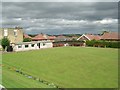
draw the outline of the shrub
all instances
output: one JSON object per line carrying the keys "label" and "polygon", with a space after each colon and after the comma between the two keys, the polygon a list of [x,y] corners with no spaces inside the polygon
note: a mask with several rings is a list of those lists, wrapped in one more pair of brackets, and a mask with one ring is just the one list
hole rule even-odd
{"label": "shrub", "polygon": [[31,38],[25,38],[24,37],[23,42],[31,42],[32,41]]}
{"label": "shrub", "polygon": [[4,51],[6,47],[10,46],[10,42],[8,38],[4,37],[1,42],[1,44],[3,48]]}
{"label": "shrub", "polygon": [[120,42],[118,41],[106,41],[98,40],[100,41],[92,40],[90,41],[86,41],[86,45],[89,46],[94,46],[96,44],[97,45],[101,45],[105,46],[109,48],[120,48]]}

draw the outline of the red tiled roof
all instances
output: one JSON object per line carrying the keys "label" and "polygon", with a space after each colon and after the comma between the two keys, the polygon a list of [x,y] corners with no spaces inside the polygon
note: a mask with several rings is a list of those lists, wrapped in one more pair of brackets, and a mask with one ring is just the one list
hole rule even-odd
{"label": "red tiled roof", "polygon": [[58,35],[60,36],[57,36],[57,38],[66,38],[66,37],[62,35]]}
{"label": "red tiled roof", "polygon": [[33,38],[29,36],[30,35],[24,34],[23,37],[26,38]]}
{"label": "red tiled roof", "polygon": [[102,37],[98,35],[86,34],[87,37],[91,40],[100,40],[101,38]]}
{"label": "red tiled roof", "polygon": [[105,33],[103,34],[101,39],[105,39],[105,40],[109,39],[113,39],[116,40],[120,39],[120,33],[114,32],[108,32],[110,33]]}
{"label": "red tiled roof", "polygon": [[32,38],[32,40],[46,40],[48,38],[46,37],[42,34],[38,34],[38,35]]}
{"label": "red tiled roof", "polygon": [[54,36],[48,36],[48,39],[53,40],[57,37]]}

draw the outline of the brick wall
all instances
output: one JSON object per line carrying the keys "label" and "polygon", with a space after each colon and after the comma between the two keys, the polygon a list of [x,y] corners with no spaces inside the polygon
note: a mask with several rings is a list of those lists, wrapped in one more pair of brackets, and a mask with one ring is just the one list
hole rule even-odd
{"label": "brick wall", "polygon": [[[23,30],[21,29],[16,29],[17,31],[15,32],[17,32],[17,36],[14,35],[14,31],[15,29],[13,28],[4,28],[8,30],[8,36],[7,36],[11,43],[18,43],[23,41]],[[0,38],[1,40],[4,36],[4,29],[2,27],[0,30]]]}

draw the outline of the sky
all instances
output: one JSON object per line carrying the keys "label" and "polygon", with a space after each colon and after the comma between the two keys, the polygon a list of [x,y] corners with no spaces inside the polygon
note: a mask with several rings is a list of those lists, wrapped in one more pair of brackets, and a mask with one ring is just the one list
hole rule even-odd
{"label": "sky", "polygon": [[2,22],[0,22],[1,23],[3,28],[7,27],[12,28],[18,26],[23,27],[24,32],[28,34],[36,34],[40,33],[51,34],[75,34],[92,33],[96,33],[94,34],[101,33],[105,30],[112,31],[118,31],[118,2],[94,2],[96,1],[90,2],[28,2],[30,1],[24,2],[20,2],[20,0],[19,0],[15,2],[14,0],[10,1],[9,0],[5,0],[2,4],[2,13]]}

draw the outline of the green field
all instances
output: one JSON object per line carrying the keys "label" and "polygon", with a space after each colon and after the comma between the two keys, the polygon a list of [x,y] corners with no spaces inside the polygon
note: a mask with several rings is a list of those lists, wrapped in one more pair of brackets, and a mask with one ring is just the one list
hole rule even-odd
{"label": "green field", "polygon": [[20,74],[15,72],[11,70],[9,70],[6,68],[4,68],[3,71],[3,85],[8,88],[37,88],[35,87],[40,88],[54,88],[50,86],[49,86],[34,80],[28,78],[23,76],[24,75],[20,75]]}
{"label": "green field", "polygon": [[57,85],[60,87],[65,88],[113,88],[117,88],[118,86],[118,51],[117,49],[103,48],[93,48],[75,47],[59,47],[61,48],[56,48],[46,49],[31,51],[20,52],[10,53],[4,53],[3,56],[3,81],[3,85],[6,87],[11,87],[15,88],[19,87],[23,87],[27,88],[32,87],[38,88],[40,87],[45,88],[49,86],[42,83],[40,83],[36,80],[29,79],[22,75],[18,73],[7,68],[8,67],[20,69],[22,71],[31,75],[32,76],[41,78],[41,79]]}

